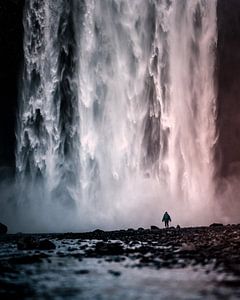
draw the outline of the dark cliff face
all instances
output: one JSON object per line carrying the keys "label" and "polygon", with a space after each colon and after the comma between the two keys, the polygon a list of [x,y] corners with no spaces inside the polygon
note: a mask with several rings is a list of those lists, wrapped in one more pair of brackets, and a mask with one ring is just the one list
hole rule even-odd
{"label": "dark cliff face", "polygon": [[236,171],[236,167],[240,161],[240,0],[218,0],[217,12],[218,18],[218,47],[217,51],[218,69],[218,120],[219,142],[218,142],[221,164],[221,174],[226,175]]}
{"label": "dark cliff face", "polygon": [[23,33],[22,16],[23,14],[24,0],[1,0],[0,3],[0,166],[14,166],[15,132],[15,124],[17,103],[18,91],[18,84],[21,66],[23,59],[23,50],[22,45]]}
{"label": "dark cliff face", "polygon": [[[217,150],[221,165],[220,171],[224,175],[229,174],[233,168],[232,166],[240,161],[240,0],[218,0],[217,10],[218,20],[217,76],[218,88],[218,126],[219,138]],[[23,48],[22,44],[23,36],[23,30],[22,19],[24,4],[24,0],[0,0],[0,99],[1,103],[0,112],[0,166],[15,166],[15,126],[18,92],[18,86],[20,73],[23,60]]]}

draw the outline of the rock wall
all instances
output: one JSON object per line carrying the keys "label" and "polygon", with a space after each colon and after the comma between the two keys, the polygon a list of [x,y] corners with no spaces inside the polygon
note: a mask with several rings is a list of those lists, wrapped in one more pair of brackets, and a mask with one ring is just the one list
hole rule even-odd
{"label": "rock wall", "polygon": [[15,162],[14,156],[15,142],[15,126],[17,102],[18,90],[18,80],[23,59],[23,51],[22,46],[23,32],[22,17],[24,4],[24,0],[1,0],[0,3],[0,166],[9,166],[14,168]]}
{"label": "rock wall", "polygon": [[218,122],[219,140],[218,144],[220,163],[220,173],[225,176],[233,172],[239,171],[240,161],[240,0],[218,0],[217,12],[218,18],[218,47],[217,51],[218,61],[218,108]]}

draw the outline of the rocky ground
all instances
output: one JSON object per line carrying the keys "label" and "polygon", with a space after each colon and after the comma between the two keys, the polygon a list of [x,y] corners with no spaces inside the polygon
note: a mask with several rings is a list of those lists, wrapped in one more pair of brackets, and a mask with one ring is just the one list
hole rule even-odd
{"label": "rocky ground", "polygon": [[240,225],[228,225],[214,224],[209,227],[181,228],[160,229],[154,226],[149,229],[140,228],[136,230],[132,229],[107,232],[101,230],[85,233],[41,234],[17,234],[1,235],[0,240],[0,299],[120,299],[124,297],[128,299],[149,299],[153,297],[160,299],[166,297],[173,299],[238,299],[240,295],[240,247]]}

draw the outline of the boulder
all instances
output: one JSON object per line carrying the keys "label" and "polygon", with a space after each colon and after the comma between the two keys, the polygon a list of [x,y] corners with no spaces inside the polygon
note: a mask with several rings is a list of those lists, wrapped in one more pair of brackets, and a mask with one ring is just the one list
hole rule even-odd
{"label": "boulder", "polygon": [[97,242],[96,245],[95,252],[100,255],[122,255],[124,252],[122,245],[119,243],[111,243]]}
{"label": "boulder", "polygon": [[17,245],[18,250],[30,250],[37,249],[38,243],[38,242],[35,238],[31,237],[27,237],[29,236],[25,237],[24,237],[18,240]]}
{"label": "boulder", "polygon": [[47,239],[43,239],[45,240],[40,240],[38,244],[38,248],[36,249],[43,250],[49,250],[56,249],[56,247],[54,243]]}
{"label": "boulder", "polygon": [[6,234],[8,230],[8,227],[5,225],[1,223],[0,224],[0,234]]}
{"label": "boulder", "polygon": [[97,229],[93,231],[93,233],[98,235],[99,234],[104,234],[105,232],[103,230]]}
{"label": "boulder", "polygon": [[151,230],[156,231],[160,230],[160,228],[154,225],[153,224],[150,228]]}
{"label": "boulder", "polygon": [[208,227],[222,227],[225,226],[221,223],[213,223]]}
{"label": "boulder", "polygon": [[20,250],[31,250],[35,249],[44,250],[49,250],[54,249],[56,248],[55,244],[48,240],[49,239],[39,240],[38,239],[31,237],[24,237],[20,239],[19,240],[17,243],[17,248]]}

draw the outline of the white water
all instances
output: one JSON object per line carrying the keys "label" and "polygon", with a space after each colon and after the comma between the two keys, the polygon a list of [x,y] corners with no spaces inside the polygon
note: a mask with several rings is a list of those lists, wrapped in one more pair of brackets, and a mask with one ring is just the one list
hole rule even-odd
{"label": "white water", "polygon": [[86,229],[99,226],[106,228],[125,226],[145,226],[155,222],[159,225],[162,213],[167,209],[172,216],[175,224],[203,224],[209,222],[214,216],[212,212],[208,213],[214,203],[214,146],[217,138],[215,125],[216,95],[214,84],[214,73],[216,38],[216,1],[186,0],[167,1],[128,0],[74,1],[29,1],[26,5],[24,21],[25,34],[24,41],[25,58],[17,134],[17,159],[18,183],[23,187],[19,203],[29,208],[29,214],[39,230]]}

